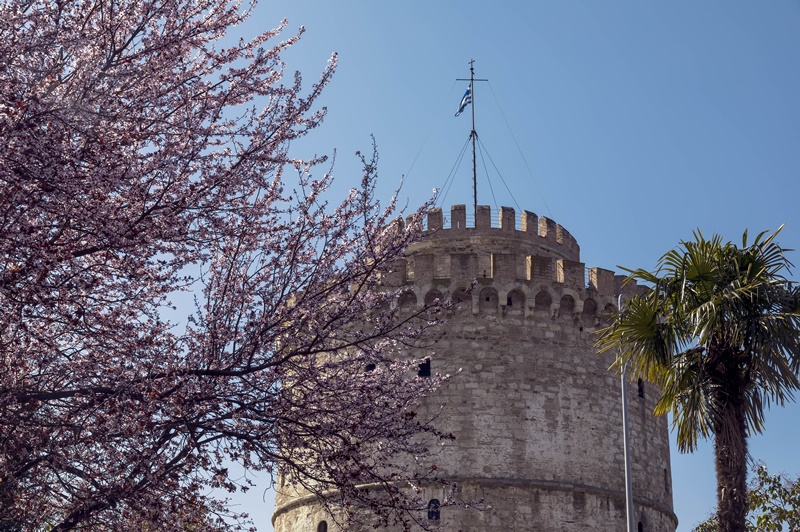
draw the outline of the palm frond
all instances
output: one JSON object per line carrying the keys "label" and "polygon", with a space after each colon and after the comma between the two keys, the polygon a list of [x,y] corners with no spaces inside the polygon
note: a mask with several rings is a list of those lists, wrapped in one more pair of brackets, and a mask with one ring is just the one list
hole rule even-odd
{"label": "palm frond", "polygon": [[694,240],[682,242],[660,258],[654,272],[641,269],[625,269],[630,278],[653,285],[652,291],[626,301],[616,315],[616,321],[602,332],[596,346],[602,351],[619,351],[614,367],[619,370],[625,365],[632,378],[645,377],[661,387],[662,395],[655,408],[655,413],[661,415],[672,412],[680,450],[693,450],[700,438],[710,437],[730,423],[723,410],[742,397],[744,414],[749,434],[758,433],[763,429],[764,408],[791,400],[800,386],[800,288],[786,277],[792,267],[785,250],[775,240],[783,226],[776,231],[759,233],[750,243],[745,231],[741,247],[725,241],[718,234],[707,238],[698,230],[694,232]]}

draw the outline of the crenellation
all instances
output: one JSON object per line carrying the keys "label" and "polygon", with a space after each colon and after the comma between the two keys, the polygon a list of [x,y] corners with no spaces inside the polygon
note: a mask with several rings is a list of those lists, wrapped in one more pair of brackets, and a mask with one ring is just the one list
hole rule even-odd
{"label": "crenellation", "polygon": [[441,208],[433,208],[428,211],[426,237],[435,236],[440,239],[447,240],[454,238],[452,231],[463,237],[470,236],[486,236],[490,235],[501,238],[525,239],[540,249],[541,253],[551,256],[558,256],[572,260],[580,260],[580,249],[575,238],[570,234],[568,230],[554,221],[545,217],[540,217],[529,211],[522,211],[520,227],[516,227],[516,210],[509,207],[501,207],[498,213],[497,226],[492,227],[492,211],[490,206],[478,205],[473,227],[467,227],[467,207],[463,205],[452,205],[449,227],[445,222]]}
{"label": "crenellation", "polygon": [[532,282],[549,283],[556,281],[555,262],[551,257],[529,256],[528,261],[530,268],[529,278]]}
{"label": "crenellation", "polygon": [[539,234],[543,239],[548,240],[554,243],[558,243],[556,236],[557,228],[556,230],[557,225],[554,221],[546,217],[543,216],[539,218]]}
{"label": "crenellation", "polygon": [[501,207],[499,214],[499,222],[500,228],[504,231],[515,231],[515,209],[508,207]]}
{"label": "crenellation", "polygon": [[[401,216],[398,216],[389,223],[389,228],[393,228],[400,233],[406,228],[406,224]],[[409,219],[413,218],[409,215]]]}
{"label": "crenellation", "polygon": [[601,268],[589,268],[589,287],[601,294],[617,294],[616,287],[615,272]]}
{"label": "crenellation", "polygon": [[466,205],[453,205],[451,208],[451,229],[467,229],[466,218]]}
{"label": "crenellation", "polygon": [[428,212],[427,223],[427,227],[428,231],[437,231],[443,229],[443,214],[441,208],[433,208]]}
{"label": "crenellation", "polygon": [[[434,284],[445,291],[467,286],[475,279],[495,284],[501,295],[515,288],[531,295],[524,314],[529,317],[533,315],[535,286],[558,286],[562,292],[568,290],[576,293],[575,306],[579,314],[585,299],[594,299],[589,306],[592,316],[585,317],[585,323],[594,323],[597,309],[616,308],[616,295],[640,293],[643,288],[634,283],[622,284],[625,277],[601,268],[587,268],[579,259],[579,248],[577,242],[567,229],[546,217],[540,217],[529,211],[522,212],[522,232],[515,228],[515,209],[502,206],[498,215],[500,228],[490,228],[491,209],[487,206],[478,206],[477,228],[464,227],[466,220],[466,206],[455,205],[451,207],[451,228],[445,227],[441,208],[432,208],[428,214],[428,231],[422,242],[412,245],[408,252],[405,275],[395,270],[385,276],[384,284],[400,286],[411,283],[422,285]],[[552,314],[564,315],[558,295],[552,303]]]}
{"label": "crenellation", "polygon": [[491,207],[483,205],[478,205],[477,210],[475,214],[475,229],[491,229]]}
{"label": "crenellation", "polygon": [[627,278],[625,275],[614,274],[614,290],[616,294],[622,294],[625,287],[625,282]]}
{"label": "crenellation", "polygon": [[562,278],[561,282],[567,287],[580,290],[585,288],[584,283],[584,279],[585,265],[580,262],[572,261],[565,259],[558,259],[562,273]]}
{"label": "crenellation", "polygon": [[615,294],[621,294],[624,298],[628,298],[642,294],[649,289],[645,286],[638,285],[636,281],[627,277],[626,275],[614,275],[615,287]]}
{"label": "crenellation", "polygon": [[526,210],[524,210],[522,214],[521,225],[521,229],[523,232],[532,233],[538,236],[538,217],[536,214]]}
{"label": "crenellation", "polygon": [[564,233],[567,231],[560,224],[556,224],[556,228],[555,232],[556,236],[556,240],[559,244],[563,244],[564,240]]}
{"label": "crenellation", "polygon": [[574,255],[576,257],[580,257],[580,248],[577,241],[569,231],[564,228],[560,225],[556,226],[560,231],[560,242],[563,247],[567,250],[570,255]]}

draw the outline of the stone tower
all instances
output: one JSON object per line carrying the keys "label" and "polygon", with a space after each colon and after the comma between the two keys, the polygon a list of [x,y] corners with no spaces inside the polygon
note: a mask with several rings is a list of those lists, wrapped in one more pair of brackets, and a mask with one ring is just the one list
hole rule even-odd
{"label": "stone tower", "polygon": [[[456,304],[448,317],[431,363],[432,372],[455,374],[429,401],[432,408],[445,405],[438,423],[457,438],[434,457],[441,477],[456,481],[462,500],[483,499],[490,508],[483,511],[445,507],[438,514],[445,531],[622,531],[626,530],[620,384],[617,374],[608,370],[614,356],[597,354],[593,346],[604,312],[615,309],[623,278],[610,271],[583,266],[578,244],[566,229],[546,218],[524,211],[518,224],[513,209],[502,207],[494,228],[490,208],[479,205],[474,222],[468,228],[465,205],[455,205],[446,224],[440,208],[429,212],[425,237],[408,249],[406,258],[388,282],[407,288],[397,301],[401,309],[449,295]],[[628,388],[635,521],[639,532],[674,532],[678,521],[673,511],[667,421],[651,414],[659,392],[648,383],[638,382]],[[276,532],[317,532],[326,518],[314,501],[294,499],[279,491],[273,521]],[[434,502],[444,498],[438,487],[427,487],[424,496]],[[625,293],[639,290],[636,286],[626,285]],[[478,285],[465,291],[475,279]]]}

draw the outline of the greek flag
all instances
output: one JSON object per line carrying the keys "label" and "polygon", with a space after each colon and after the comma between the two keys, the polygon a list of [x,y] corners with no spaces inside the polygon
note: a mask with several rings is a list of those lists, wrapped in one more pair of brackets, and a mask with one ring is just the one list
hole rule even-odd
{"label": "greek flag", "polygon": [[468,88],[461,100],[457,111],[455,115],[456,117],[460,115],[469,104],[472,103],[472,99],[471,88]]}

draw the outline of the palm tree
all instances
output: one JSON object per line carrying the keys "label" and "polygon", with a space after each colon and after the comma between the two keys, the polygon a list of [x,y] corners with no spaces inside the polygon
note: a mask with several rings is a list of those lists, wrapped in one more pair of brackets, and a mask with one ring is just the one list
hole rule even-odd
{"label": "palm tree", "polygon": [[745,231],[741,248],[714,235],[709,241],[697,230],[694,241],[684,242],[661,258],[654,273],[640,269],[628,270],[629,278],[652,284],[652,289],[626,302],[619,311],[614,324],[602,331],[597,345],[603,351],[618,349],[617,369],[626,368],[632,378],[645,377],[663,390],[654,414],[672,413],[679,451],[694,451],[699,438],[713,437],[717,480],[717,514],[719,532],[745,532],[747,508],[747,437],[763,430],[764,409],[772,403],[783,405],[800,386],[800,288],[784,276],[791,266],[783,249],[774,241],[780,229],[771,235],[760,233],[750,245]]}

